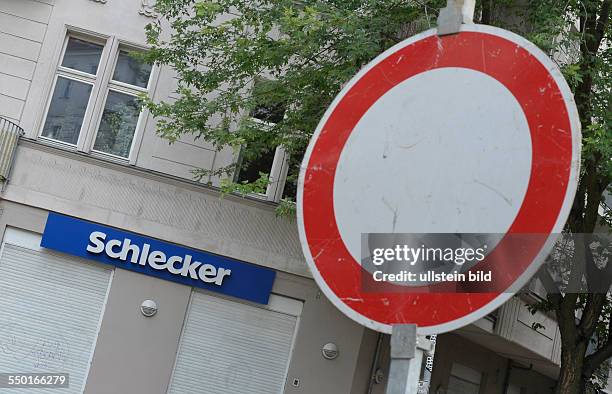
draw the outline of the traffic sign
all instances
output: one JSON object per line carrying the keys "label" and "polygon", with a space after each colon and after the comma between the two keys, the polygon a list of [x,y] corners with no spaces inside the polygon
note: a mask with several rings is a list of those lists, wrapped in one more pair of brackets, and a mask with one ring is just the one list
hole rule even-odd
{"label": "traffic sign", "polygon": [[[359,324],[389,334],[393,325],[417,324],[419,334],[441,333],[462,327],[493,311],[513,295],[508,289],[524,285],[536,271],[551,249],[550,235],[561,231],[567,219],[576,189],[580,162],[580,123],[572,94],[559,69],[540,49],[522,37],[494,26],[462,25],[459,34],[440,36],[432,29],[410,38],[387,50],[362,69],[340,92],[319,123],[305,155],[298,185],[298,228],[305,258],[318,285],[335,306]],[[417,291],[368,292],[364,290],[364,275],[370,275],[361,264],[361,235],[365,233],[494,233],[505,234],[488,256],[511,247],[509,237],[518,234],[545,234],[521,245],[520,259],[509,262],[503,277],[497,280],[495,292],[475,293],[442,293],[425,286]]]}

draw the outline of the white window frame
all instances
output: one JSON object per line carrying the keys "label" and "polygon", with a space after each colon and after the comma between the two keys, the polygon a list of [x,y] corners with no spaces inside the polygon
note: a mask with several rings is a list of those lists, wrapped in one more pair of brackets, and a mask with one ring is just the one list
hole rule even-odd
{"label": "white window frame", "polygon": [[109,156],[121,160],[128,160],[133,157],[137,138],[144,126],[145,110],[141,110],[136,124],[129,152],[127,158],[112,154],[95,150],[93,146],[98,133],[104,109],[109,92],[111,91],[136,97],[140,94],[149,92],[151,88],[154,71],[152,67],[146,87],[144,88],[113,80],[112,78],[116,68],[119,56],[121,50],[126,50],[145,51],[146,48],[125,42],[118,39],[114,39],[111,49],[112,56],[109,65],[109,70],[103,93],[103,99],[99,101],[99,108],[96,108],[96,118],[93,123],[89,134],[91,138],[87,145],[91,147],[91,153],[96,155]]}
{"label": "white window frame", "polygon": [[[109,37],[99,35],[91,34],[86,35],[80,32],[75,32],[69,31],[65,34],[60,55],[53,76],[53,82],[47,100],[42,121],[39,128],[38,135],[39,139],[52,144],[68,148],[73,150],[84,151],[84,137],[86,134],[92,117],[93,107],[101,87],[100,78],[104,75],[110,49],[108,46]],[[50,107],[57,83],[59,77],[89,84],[92,88],[79,133],[77,143],[73,144],[47,137],[42,135]],[[97,70],[97,74],[93,76],[87,73],[62,66],[62,64],[69,40],[71,37],[103,46],[103,48]]]}
{"label": "white window frame", "polygon": [[270,180],[266,192],[267,200],[277,202],[281,200],[285,187],[289,164],[289,155],[282,145],[276,147],[275,154],[270,172]]}
{"label": "white window frame", "polygon": [[[53,76],[53,81],[47,99],[37,135],[38,139],[47,143],[94,156],[124,163],[135,164],[137,154],[136,149],[143,134],[147,111],[141,110],[137,121],[128,156],[124,157],[110,153],[98,151],[93,148],[98,132],[107,98],[110,91],[135,96],[141,93],[150,92],[158,73],[156,64],[152,66],[146,88],[140,87],[117,81],[112,80],[119,56],[121,50],[147,51],[147,47],[123,40],[113,35],[107,36],[75,28],[66,28],[64,40]],[[92,88],[76,145],[46,137],[42,135],[59,76],[65,78],[92,85]],[[103,46],[96,76],[62,66],[68,42],[71,37]]]}
{"label": "white window frame", "polygon": [[[282,197],[288,172],[289,162],[289,155],[283,147],[282,144],[276,147],[272,164],[269,173],[269,181],[265,193],[254,193],[248,194],[252,197],[259,198],[268,201],[275,202],[279,202]],[[251,121],[264,125],[272,128],[273,124],[254,117],[250,117]],[[246,146],[242,146],[236,160],[237,160],[241,166],[241,158],[244,150],[249,148]],[[238,168],[236,173],[235,180],[238,180],[240,176],[240,168]]]}

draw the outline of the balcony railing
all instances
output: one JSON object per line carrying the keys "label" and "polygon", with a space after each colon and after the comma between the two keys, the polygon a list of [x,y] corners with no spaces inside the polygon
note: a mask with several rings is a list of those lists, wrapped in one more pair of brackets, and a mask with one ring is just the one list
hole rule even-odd
{"label": "balcony railing", "polygon": [[19,138],[23,133],[23,129],[16,124],[4,118],[0,117],[0,181],[3,185],[8,179],[13,162]]}

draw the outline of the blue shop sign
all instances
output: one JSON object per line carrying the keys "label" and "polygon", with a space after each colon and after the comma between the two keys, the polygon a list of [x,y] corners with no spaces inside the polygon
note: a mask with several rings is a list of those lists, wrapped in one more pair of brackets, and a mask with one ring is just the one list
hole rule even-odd
{"label": "blue shop sign", "polygon": [[262,304],[267,304],[275,277],[275,271],[270,269],[205,252],[191,249],[83,220],[54,213],[49,213],[41,243],[42,247],[77,256],[167,280],[232,296]]}

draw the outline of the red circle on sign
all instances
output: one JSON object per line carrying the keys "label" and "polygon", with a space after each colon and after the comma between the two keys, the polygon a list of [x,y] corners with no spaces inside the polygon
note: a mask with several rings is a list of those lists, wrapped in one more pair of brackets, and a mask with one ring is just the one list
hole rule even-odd
{"label": "red circle on sign", "polygon": [[[549,234],[560,230],[567,217],[576,182],[576,141],[580,126],[574,120],[576,111],[567,86],[561,76],[551,74],[556,70],[550,61],[547,68],[536,47],[527,48],[526,40],[502,30],[490,27],[474,26],[454,35],[439,37],[433,32],[424,33],[423,38],[396,49],[391,49],[374,61],[374,65],[357,76],[338,97],[320,124],[304,161],[298,197],[300,232],[305,254],[317,282],[335,305],[357,321],[379,331],[389,332],[392,324],[417,324],[421,333],[443,332],[470,323],[464,318],[470,314],[472,321],[498,306],[512,294],[501,294],[522,276],[542,252]],[[402,82],[421,73],[445,67],[465,68],[483,73],[495,79],[513,94],[523,111],[531,133],[532,153],[531,172],[524,200],[507,234],[544,234],[521,245],[521,258],[503,268],[506,275],[498,278],[495,293],[431,293],[431,287],[398,292],[373,293],[363,292],[363,274],[369,275],[351,255],[343,240],[335,220],[333,195],[336,167],[347,139],[367,110],[388,91]],[[499,263],[505,248],[516,248],[513,242],[505,237],[481,265]]]}

